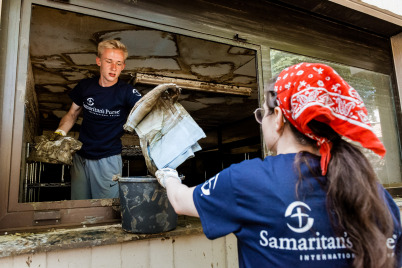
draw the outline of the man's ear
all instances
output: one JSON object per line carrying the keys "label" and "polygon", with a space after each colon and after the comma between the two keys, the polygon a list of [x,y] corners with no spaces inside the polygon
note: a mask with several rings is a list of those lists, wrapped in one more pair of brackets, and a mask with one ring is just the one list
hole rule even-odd
{"label": "man's ear", "polygon": [[99,66],[101,66],[101,59],[98,57],[96,57],[96,64]]}

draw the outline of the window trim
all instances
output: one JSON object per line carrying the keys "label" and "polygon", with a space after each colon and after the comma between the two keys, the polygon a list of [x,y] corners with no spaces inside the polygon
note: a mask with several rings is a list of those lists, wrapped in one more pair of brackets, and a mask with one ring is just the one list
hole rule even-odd
{"label": "window trim", "polygon": [[[81,200],[31,203],[18,203],[19,187],[19,177],[22,140],[22,127],[20,132],[14,130],[14,126],[18,123],[15,118],[23,118],[22,109],[16,110],[24,104],[20,101],[26,82],[26,70],[28,65],[29,25],[26,21],[30,19],[30,9],[33,4],[65,10],[160,30],[251,49],[256,50],[257,73],[260,101],[263,94],[262,85],[269,81],[271,75],[270,64],[270,48],[276,49],[337,62],[369,70],[391,75],[395,106],[400,107],[400,98],[395,79],[396,72],[392,70],[392,61],[387,66],[381,65],[379,60],[381,53],[375,53],[373,57],[368,49],[383,46],[386,41],[377,43],[363,50],[366,56],[359,60],[348,51],[341,55],[333,54],[337,49],[325,51],[320,43],[321,48],[315,49],[303,39],[290,42],[296,35],[286,38],[282,35],[277,37],[272,31],[262,32],[258,30],[256,35],[242,27],[239,33],[240,39],[233,39],[237,32],[230,27],[226,28],[220,24],[201,24],[197,21],[191,21],[191,18],[169,16],[155,11],[149,11],[147,4],[129,9],[125,6],[113,3],[100,5],[96,0],[81,1],[77,0],[70,0],[68,4],[56,1],[40,0],[23,0],[18,1],[3,1],[1,22],[2,28],[0,41],[6,53],[0,54],[1,76],[5,80],[0,83],[2,98],[0,97],[1,120],[0,153],[0,231],[39,228],[44,224],[51,224],[44,227],[55,226],[61,227],[84,224],[116,222],[116,210],[113,203],[110,199],[100,200]],[[363,31],[352,30],[348,35],[343,36],[347,41],[351,40],[356,47],[364,40],[371,38],[371,34]],[[48,215],[48,222],[39,222],[35,224],[35,219]],[[357,32],[365,37],[360,39],[347,38]],[[333,28],[337,26],[328,21],[319,24]],[[398,136],[402,139],[401,125],[397,124]],[[300,19],[303,13],[296,13],[297,22],[306,22]],[[398,123],[402,121],[401,113],[397,110],[397,117]],[[251,39],[251,43],[244,43],[243,37]],[[340,26],[334,30],[338,33],[345,28]],[[314,33],[324,28],[313,28]],[[367,60],[367,53],[374,61]],[[321,37],[325,37],[326,33],[320,32]],[[318,19],[308,17],[309,21]],[[180,25],[184,28],[177,27],[170,25]],[[57,218],[63,219],[56,223]],[[98,8],[104,8],[107,12]],[[29,12],[28,18],[25,12]],[[150,15],[154,15],[150,21]],[[388,43],[392,42],[387,38]],[[288,10],[289,13],[295,12]]]}
{"label": "window trim", "polygon": [[[107,12],[82,6],[82,3],[68,5],[60,3],[41,0],[29,0],[27,1],[12,1],[9,8],[10,17],[9,23],[14,28],[7,31],[9,43],[6,50],[7,55],[5,76],[9,78],[5,82],[3,91],[5,95],[2,111],[3,116],[1,137],[0,186],[1,190],[0,195],[0,231],[37,229],[53,227],[63,227],[93,224],[115,223],[120,221],[119,200],[117,199],[69,200],[48,202],[19,203],[21,162],[21,151],[23,144],[23,124],[19,124],[24,117],[24,102],[26,83],[28,78],[27,73],[29,57],[29,42],[31,11],[33,5],[39,5],[83,14],[121,22],[189,36],[204,40],[216,42],[256,50],[257,72],[257,80],[262,81],[261,47],[257,45],[243,42],[239,42],[219,36],[206,34],[128,17],[116,15],[117,13]],[[6,87],[16,89],[5,92]],[[258,82],[259,92],[261,92],[261,83]]]}

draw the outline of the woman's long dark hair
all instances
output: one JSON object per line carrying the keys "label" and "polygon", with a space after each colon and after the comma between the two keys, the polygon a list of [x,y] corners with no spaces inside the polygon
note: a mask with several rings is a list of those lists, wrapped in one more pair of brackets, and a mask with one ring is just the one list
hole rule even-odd
{"label": "woman's long dark hair", "polygon": [[[370,163],[361,151],[354,145],[342,139],[332,128],[325,124],[317,121],[311,121],[308,125],[313,132],[318,136],[325,137],[330,140],[333,144],[331,151],[331,159],[328,166],[327,175],[327,180],[324,186],[327,192],[327,211],[334,229],[337,235],[341,235],[346,231],[353,245],[354,246],[350,249],[355,255],[353,267],[366,268],[394,267],[395,258],[388,257],[389,251],[386,246],[387,238],[391,237],[394,229],[392,218],[379,187],[376,175]],[[298,131],[296,128],[289,123],[291,129],[297,140],[300,144],[316,146],[316,142]],[[307,155],[301,152],[296,159],[297,163],[308,163]],[[265,94],[267,101],[272,97],[272,91]]]}

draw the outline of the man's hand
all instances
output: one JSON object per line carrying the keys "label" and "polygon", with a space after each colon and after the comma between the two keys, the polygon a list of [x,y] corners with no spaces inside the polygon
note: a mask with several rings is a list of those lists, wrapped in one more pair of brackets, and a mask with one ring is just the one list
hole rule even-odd
{"label": "man's hand", "polygon": [[67,136],[66,135],[65,131],[61,130],[62,129],[57,129],[54,133],[50,134],[49,140],[52,141],[59,139],[61,137]]}
{"label": "man's hand", "polygon": [[163,83],[165,84],[161,84],[155,87],[155,89],[165,90],[170,89],[176,89],[181,90],[180,87],[179,88],[176,84],[172,83]]}
{"label": "man's hand", "polygon": [[176,170],[169,168],[162,168],[164,169],[157,170],[155,174],[156,177],[158,181],[161,185],[162,187],[166,188],[166,180],[171,179],[175,179],[179,181],[181,185],[181,179],[180,179]]}
{"label": "man's hand", "polygon": [[167,97],[173,100],[173,102],[176,102],[181,92],[181,88],[175,84],[173,83],[164,83],[166,84],[161,84],[154,88],[157,92],[161,92],[164,91],[164,94],[161,96]]}

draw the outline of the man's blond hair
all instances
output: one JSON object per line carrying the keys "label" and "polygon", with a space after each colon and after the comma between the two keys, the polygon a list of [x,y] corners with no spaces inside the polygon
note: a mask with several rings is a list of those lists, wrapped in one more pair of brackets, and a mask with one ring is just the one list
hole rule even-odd
{"label": "man's blond hair", "polygon": [[121,42],[117,40],[104,40],[98,44],[98,57],[101,58],[101,56],[104,50],[109,48],[112,49],[117,49],[121,50],[124,54],[124,59],[125,61],[128,56],[128,51],[125,45]]}

